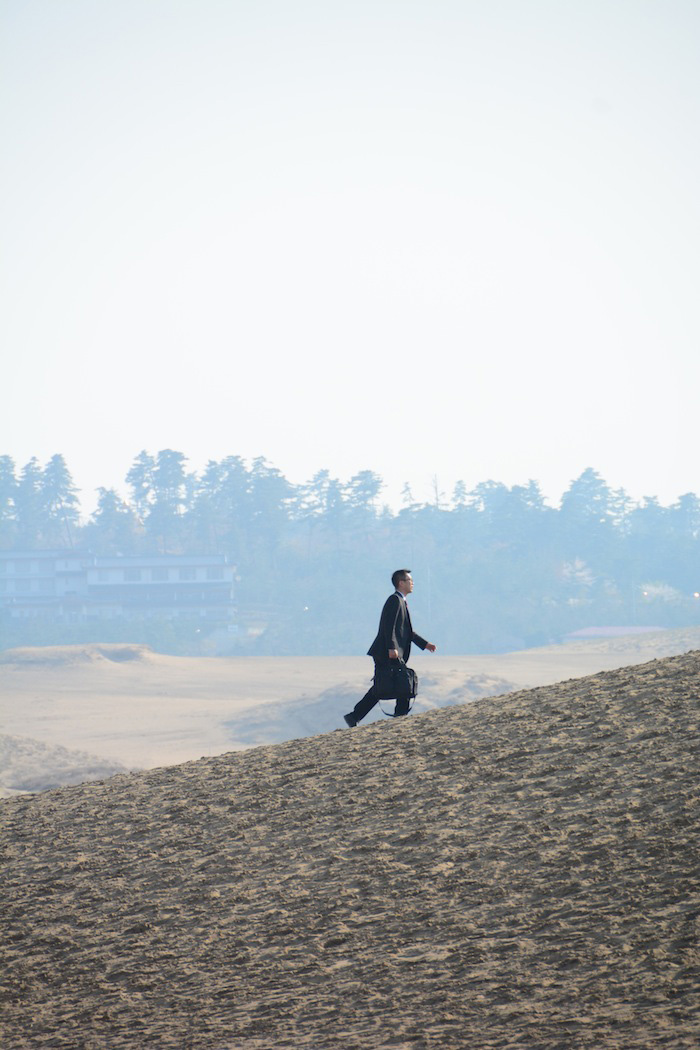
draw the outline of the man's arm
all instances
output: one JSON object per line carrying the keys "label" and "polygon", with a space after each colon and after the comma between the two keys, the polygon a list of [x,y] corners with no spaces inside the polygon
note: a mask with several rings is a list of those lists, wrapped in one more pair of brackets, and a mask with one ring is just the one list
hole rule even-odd
{"label": "man's arm", "polygon": [[[390,659],[398,659],[399,655],[398,642],[396,636],[396,624],[399,614],[401,606],[401,600],[396,594],[389,599],[385,605],[385,612],[393,597],[396,603],[393,612],[393,617],[391,623],[391,641],[388,654]],[[419,648],[432,652],[436,652],[436,646],[425,639],[421,636],[412,631],[411,634],[411,641],[418,645]],[[384,612],[381,616],[383,620]]]}
{"label": "man's arm", "polygon": [[[417,643],[420,648],[424,649],[430,652],[435,652],[437,648],[434,644],[418,638],[415,636],[411,639]],[[394,649],[389,651],[389,659],[398,659],[398,650]],[[422,641],[425,644],[421,644]]]}
{"label": "man's arm", "polygon": [[382,647],[387,651],[389,659],[398,659],[398,641],[396,631],[396,624],[399,616],[401,600],[397,594],[393,594],[387,600],[383,608],[380,620],[380,635],[383,643]]}

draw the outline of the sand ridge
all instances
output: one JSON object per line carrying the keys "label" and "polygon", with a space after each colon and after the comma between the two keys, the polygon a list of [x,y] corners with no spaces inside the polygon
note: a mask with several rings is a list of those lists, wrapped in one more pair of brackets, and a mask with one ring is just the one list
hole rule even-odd
{"label": "sand ridge", "polygon": [[411,717],[2,802],[5,901],[2,972],[7,1047],[12,1050],[41,1047],[223,1050],[503,1048],[580,1049],[694,1048],[700,1039],[698,838],[700,653],[689,654]]}
{"label": "sand ridge", "polygon": [[136,661],[141,663],[158,661],[158,656],[149,646],[137,644],[103,643],[91,643],[80,645],[40,646],[19,647],[0,652],[0,664],[11,665],[18,667],[71,667],[84,664],[98,664],[106,662],[113,664],[130,663]]}
{"label": "sand ridge", "polygon": [[121,764],[107,761],[85,752],[44,744],[30,738],[0,734],[0,798],[27,792],[49,790],[56,787],[102,779],[128,770]]}
{"label": "sand ridge", "polygon": [[[158,767],[256,745],[327,732],[343,724],[343,715],[368,688],[373,666],[368,657],[257,657],[217,658],[164,656],[141,645],[98,644],[10,650],[0,655],[0,728],[6,736],[36,740],[37,749],[55,747],[101,757],[101,761],[133,769]],[[411,662],[422,680],[415,712],[555,682],[700,648],[700,628],[679,629],[485,656],[416,653]],[[52,764],[45,750],[34,784],[41,789],[41,772],[46,774],[45,786],[80,779],[81,763],[70,770],[64,760]],[[21,790],[12,763],[0,769],[0,795]]]}

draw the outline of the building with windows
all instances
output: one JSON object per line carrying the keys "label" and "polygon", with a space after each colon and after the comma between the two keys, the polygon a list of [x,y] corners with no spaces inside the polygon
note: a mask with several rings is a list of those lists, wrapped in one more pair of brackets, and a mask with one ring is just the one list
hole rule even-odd
{"label": "building with windows", "polygon": [[214,626],[227,626],[235,623],[234,581],[235,569],[224,556],[157,555],[133,557],[99,557],[88,552],[48,550],[44,551],[0,551],[0,609],[12,618],[42,617],[63,622],[86,622],[91,620],[138,619],[146,617],[199,619]]}
{"label": "building with windows", "polygon": [[40,616],[68,621],[79,619],[84,610],[83,603],[86,592],[85,556],[78,552],[61,550],[36,550],[32,551],[0,551],[0,609],[5,610],[13,618]]}

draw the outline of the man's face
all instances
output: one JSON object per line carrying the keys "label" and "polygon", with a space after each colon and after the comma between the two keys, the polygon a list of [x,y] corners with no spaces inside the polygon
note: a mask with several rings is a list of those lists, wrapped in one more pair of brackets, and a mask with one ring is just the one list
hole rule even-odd
{"label": "man's face", "polygon": [[403,580],[399,580],[398,584],[398,588],[401,593],[405,595],[412,593],[413,589],[413,580],[411,576],[409,576]]}

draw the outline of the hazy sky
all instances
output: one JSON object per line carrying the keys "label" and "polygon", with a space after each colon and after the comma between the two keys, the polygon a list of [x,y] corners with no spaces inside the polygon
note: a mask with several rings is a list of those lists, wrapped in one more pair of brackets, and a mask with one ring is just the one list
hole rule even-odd
{"label": "hazy sky", "polygon": [[636,498],[652,493],[668,504],[685,491],[699,492],[697,401],[700,384],[700,4],[695,0],[295,0],[1,0],[2,265],[0,451],[23,463],[62,452],[89,506],[97,485],[119,486],[138,451],[174,448],[186,454],[193,470],[225,455],[264,456],[296,483],[325,467],[343,480],[366,468],[383,475],[392,502],[408,480],[416,498],[429,499],[433,476],[448,494],[457,479],[521,484],[535,478],[551,502],[589,465]]}

